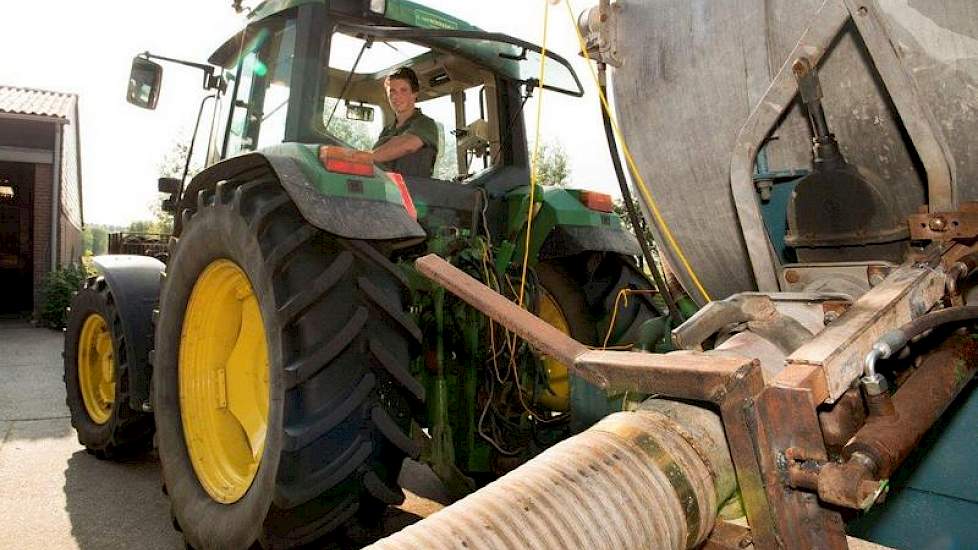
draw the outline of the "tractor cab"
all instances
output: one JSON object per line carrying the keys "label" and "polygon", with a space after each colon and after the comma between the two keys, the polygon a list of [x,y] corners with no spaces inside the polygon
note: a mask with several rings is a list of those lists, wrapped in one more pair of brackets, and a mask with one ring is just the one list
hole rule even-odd
{"label": "tractor cab", "polygon": [[[417,107],[438,123],[440,144],[433,179],[462,181],[491,168],[513,166],[527,168],[526,140],[521,113],[525,100],[537,87],[581,97],[584,93],[579,80],[565,59],[546,51],[545,82],[539,83],[541,47],[506,35],[486,32],[440,12],[404,0],[347,2],[297,1],[265,2],[256,8],[247,27],[227,41],[210,57],[209,63],[222,69],[208,148],[207,164],[282,143],[331,144],[353,149],[371,149],[383,127],[394,120],[383,87],[385,77],[398,67],[410,67],[418,74],[421,87]],[[137,76],[135,67],[131,83],[141,78],[148,92],[159,86],[159,74]],[[148,59],[136,58],[144,72]]]}

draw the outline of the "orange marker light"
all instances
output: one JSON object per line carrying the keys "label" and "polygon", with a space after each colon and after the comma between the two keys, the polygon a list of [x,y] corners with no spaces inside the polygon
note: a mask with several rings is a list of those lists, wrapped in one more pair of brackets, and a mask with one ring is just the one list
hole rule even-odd
{"label": "orange marker light", "polygon": [[325,169],[331,172],[369,177],[374,175],[374,170],[373,157],[371,153],[335,146],[321,146],[319,152],[319,158]]}
{"label": "orange marker light", "polygon": [[404,206],[407,212],[412,219],[417,220],[417,212],[411,196],[402,175],[400,173],[392,172],[387,172],[387,174],[399,189]]}
{"label": "orange marker light", "polygon": [[581,191],[579,196],[581,201],[587,208],[598,211],[608,213],[613,212],[613,202],[611,196],[607,194],[590,191]]}

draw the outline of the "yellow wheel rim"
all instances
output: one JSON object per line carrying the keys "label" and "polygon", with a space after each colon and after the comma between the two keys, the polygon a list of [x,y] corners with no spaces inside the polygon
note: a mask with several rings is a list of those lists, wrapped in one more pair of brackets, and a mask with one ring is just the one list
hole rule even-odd
{"label": "yellow wheel rim", "polygon": [[80,390],[85,408],[91,420],[100,425],[107,423],[111,417],[112,407],[115,400],[115,361],[111,333],[105,320],[100,314],[94,313],[86,318],[83,324],[78,345],[78,374]]}
{"label": "yellow wheel rim", "polygon": [[184,436],[195,473],[202,486],[215,501],[228,504],[238,501],[247,492],[257,472],[265,446],[269,405],[269,365],[264,325],[256,296],[246,275],[234,262],[218,259],[205,269],[194,286],[185,314],[181,337],[178,372],[180,404]]}
{"label": "yellow wheel rim", "polygon": [[[544,406],[555,411],[565,411],[569,410],[570,394],[568,371],[567,366],[548,356],[544,356],[543,361],[549,383],[549,390],[542,391],[537,400]],[[539,317],[565,334],[570,334],[570,328],[565,316],[554,298],[542,288],[539,305]]]}

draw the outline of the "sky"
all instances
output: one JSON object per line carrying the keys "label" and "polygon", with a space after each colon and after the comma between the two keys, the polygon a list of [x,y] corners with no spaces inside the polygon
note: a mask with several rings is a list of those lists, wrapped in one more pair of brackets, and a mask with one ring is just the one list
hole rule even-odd
{"label": "sky", "polygon": [[[195,121],[200,100],[204,95],[200,70],[164,63],[163,84],[157,109],[149,112],[124,101],[130,65],[134,55],[146,51],[169,57],[204,62],[219,45],[246,24],[245,16],[234,13],[231,0],[104,0],[97,3],[72,0],[32,0],[28,2],[0,1],[0,19],[4,24],[3,45],[0,49],[0,85],[31,87],[79,94],[84,215],[86,223],[125,225],[134,220],[150,218],[150,206],[157,200],[156,183],[163,160],[177,141],[187,141]],[[605,145],[595,87],[584,59],[579,57],[577,39],[564,2],[550,6],[547,47],[571,61],[586,91],[582,99],[551,93],[544,93],[540,133],[544,141],[559,141],[569,156],[571,172],[570,186],[619,194]],[[460,18],[489,31],[503,32],[536,44],[542,43],[545,0],[420,0],[424,4]],[[528,136],[535,135],[536,105],[540,91],[525,107]],[[575,15],[597,0],[572,0]]]}

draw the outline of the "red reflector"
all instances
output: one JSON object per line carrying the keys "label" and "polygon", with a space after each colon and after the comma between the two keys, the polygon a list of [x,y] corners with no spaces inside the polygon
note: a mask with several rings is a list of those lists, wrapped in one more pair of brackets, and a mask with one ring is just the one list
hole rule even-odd
{"label": "red reflector", "polygon": [[598,211],[609,213],[613,212],[613,202],[611,196],[607,194],[590,191],[580,191],[580,200],[587,208]]}
{"label": "red reflector", "polygon": [[335,146],[321,146],[319,153],[319,157],[325,169],[331,172],[362,176],[369,177],[374,175],[374,170],[373,157],[371,153]]}
{"label": "red reflector", "polygon": [[392,172],[387,172],[387,174],[399,189],[404,206],[408,214],[412,219],[417,220],[417,212],[411,196],[402,175],[400,173]]}

